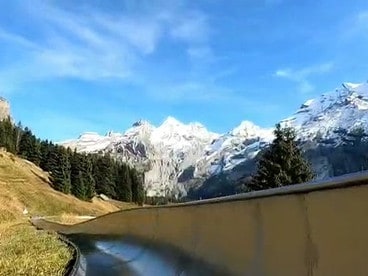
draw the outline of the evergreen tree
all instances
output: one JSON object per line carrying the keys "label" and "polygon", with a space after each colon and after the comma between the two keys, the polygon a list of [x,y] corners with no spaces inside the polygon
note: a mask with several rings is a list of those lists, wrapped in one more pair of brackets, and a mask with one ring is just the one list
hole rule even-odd
{"label": "evergreen tree", "polygon": [[93,177],[93,170],[92,157],[89,155],[85,155],[84,158],[84,177],[86,193],[86,199],[92,199],[95,194],[95,180]]}
{"label": "evergreen tree", "polygon": [[0,147],[6,148],[6,133],[4,123],[4,121],[1,121],[0,124]]}
{"label": "evergreen tree", "polygon": [[15,135],[16,131],[14,126],[11,121],[10,117],[8,117],[0,122],[0,146],[5,148],[8,152],[15,153],[16,153],[16,146]]}
{"label": "evergreen tree", "polygon": [[71,171],[70,175],[71,183],[71,193],[75,196],[81,199],[85,199],[86,198],[86,194],[83,176],[83,162],[82,155],[78,154],[75,150],[73,153],[70,153],[70,159]]}
{"label": "evergreen tree", "polygon": [[17,126],[14,129],[15,145],[15,151],[18,155],[19,151],[20,141],[23,131],[23,128],[21,122],[19,121]]}
{"label": "evergreen tree", "polygon": [[133,201],[132,200],[132,185],[130,175],[129,173],[130,169],[127,165],[123,164],[122,163],[119,167],[118,174],[117,185],[116,183],[117,198],[122,201],[129,202]]}
{"label": "evergreen tree", "polygon": [[248,186],[248,190],[259,190],[295,184],[310,181],[314,176],[309,163],[304,159],[300,150],[297,146],[295,133],[293,129],[289,128],[281,128],[280,124],[277,124],[274,132],[275,138],[273,142],[267,150],[263,154],[258,164],[258,169],[256,174],[251,182]]}
{"label": "evergreen tree", "polygon": [[[39,140],[32,134],[31,130],[26,127],[23,132],[20,139],[19,146],[19,152],[22,157],[38,165],[40,164],[41,157],[40,144]],[[14,142],[14,150],[15,148],[15,140]]]}
{"label": "evergreen tree", "polygon": [[131,172],[132,192],[132,201],[140,205],[143,205],[144,201],[145,193],[143,185],[143,176],[139,174],[138,173],[137,171],[133,169]]}
{"label": "evergreen tree", "polygon": [[79,171],[77,175],[74,178],[72,182],[72,187],[71,191],[73,195],[80,199],[84,199],[83,200],[87,199],[86,192],[86,187],[85,182],[82,171]]}
{"label": "evergreen tree", "polygon": [[50,161],[50,154],[53,147],[53,144],[51,143],[47,140],[43,141],[41,141],[40,146],[40,166],[44,171],[49,172],[51,168]]}
{"label": "evergreen tree", "polygon": [[53,146],[51,150],[50,157],[50,164],[51,178],[53,185],[53,187],[57,190],[67,194],[71,193],[71,182],[70,178],[71,168],[67,150],[65,148],[58,146]]}
{"label": "evergreen tree", "polygon": [[100,194],[101,193],[106,195],[112,198],[116,197],[114,173],[113,160],[107,155],[103,156],[96,156],[94,164],[93,175],[93,176],[95,180],[96,188],[96,192]]}
{"label": "evergreen tree", "polygon": [[96,192],[105,194],[111,198],[127,201],[143,202],[144,198],[144,192],[142,183],[140,178],[136,171],[125,164],[116,161],[108,155],[102,156],[94,154],[90,155],[81,154],[66,148],[54,144],[46,140],[42,141],[35,136],[29,128],[23,128],[20,121],[16,127],[9,117],[0,122],[0,146],[13,153],[18,154],[22,157],[38,165],[44,170],[50,173],[50,178],[53,188],[67,194],[71,193],[81,199],[87,200],[93,198]]}
{"label": "evergreen tree", "polygon": [[[88,155],[82,154],[76,152],[54,144],[46,140],[42,141],[35,136],[30,129],[25,126],[24,130],[20,122],[16,127],[9,117],[0,122],[0,146],[13,153],[18,154],[22,157],[38,165],[44,170],[50,173],[50,178],[52,187],[57,190],[67,194],[71,193],[81,199],[87,200],[93,198],[96,192],[103,193],[112,198],[127,201],[132,201],[134,197],[134,202],[143,202],[144,198],[143,186],[139,177],[136,176],[137,172],[125,164],[116,161],[108,155],[102,156],[95,154]],[[134,181],[134,196],[132,191],[133,185]]]}
{"label": "evergreen tree", "polygon": [[144,174],[142,173],[143,174],[139,174],[138,178],[137,196],[137,204],[140,204],[138,205],[143,206],[144,202],[145,202],[145,198],[146,192],[143,185],[144,181]]}

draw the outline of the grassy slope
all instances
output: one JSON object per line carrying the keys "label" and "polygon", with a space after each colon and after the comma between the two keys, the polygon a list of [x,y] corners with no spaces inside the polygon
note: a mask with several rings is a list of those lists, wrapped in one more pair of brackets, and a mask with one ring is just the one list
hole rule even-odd
{"label": "grassy slope", "polygon": [[[67,247],[57,239],[56,235],[47,233],[43,231],[37,231],[28,223],[28,216],[66,215],[99,215],[118,210],[123,207],[121,202],[118,209],[117,204],[94,199],[92,203],[81,201],[72,196],[66,195],[52,189],[48,180],[48,175],[32,163],[0,150],[0,266],[0,275],[61,275],[64,267],[71,257],[71,253]],[[29,212],[27,216],[23,215],[23,211],[26,207]]]}
{"label": "grassy slope", "polygon": [[72,252],[68,247],[57,238],[56,234],[48,233],[44,231],[38,231],[28,223],[24,222],[25,223],[14,224],[12,223],[0,225],[0,275],[55,275],[63,275],[64,268],[68,262],[72,257]]}
{"label": "grassy slope", "polygon": [[26,207],[30,215],[60,215],[63,213],[82,215],[99,215],[119,209],[113,204],[96,199],[91,203],[79,200],[74,197],[55,191],[49,186],[48,175],[32,163],[0,150],[0,222],[15,220],[23,216],[22,212]]}

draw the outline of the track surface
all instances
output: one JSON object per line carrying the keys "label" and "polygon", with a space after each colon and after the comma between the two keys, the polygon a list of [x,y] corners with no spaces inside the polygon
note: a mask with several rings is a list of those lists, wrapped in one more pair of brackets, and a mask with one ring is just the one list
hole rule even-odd
{"label": "track surface", "polygon": [[106,236],[84,235],[77,234],[67,236],[80,250],[80,267],[76,275],[98,276],[123,275],[129,276],[134,275],[150,275],[154,276],[158,275],[162,276],[181,275],[224,275],[224,273],[217,271],[203,263],[192,259],[171,248],[140,242],[131,238],[126,238],[114,236]]}
{"label": "track surface", "polygon": [[[257,275],[368,275],[367,259],[368,251],[368,222],[366,218],[368,211],[368,171],[334,178],[324,181],[307,183],[226,197],[174,205],[138,208],[115,212],[71,226],[57,224],[38,218],[30,219],[36,227],[57,232],[69,236],[81,250],[82,260],[87,275]],[[198,262],[203,259],[207,264]],[[127,237],[136,237],[135,241]],[[224,273],[219,272],[220,267]]]}

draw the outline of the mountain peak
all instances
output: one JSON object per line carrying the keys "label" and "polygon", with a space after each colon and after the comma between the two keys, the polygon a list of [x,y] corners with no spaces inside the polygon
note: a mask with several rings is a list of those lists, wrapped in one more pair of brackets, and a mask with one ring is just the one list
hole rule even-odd
{"label": "mountain peak", "polygon": [[247,121],[242,121],[240,125],[232,130],[227,134],[233,137],[240,137],[243,139],[248,139],[259,138],[269,142],[273,140],[274,139],[273,130],[272,128],[263,128],[259,126],[254,124],[253,122],[249,121],[245,120]]}
{"label": "mountain peak", "polygon": [[116,138],[116,137],[120,137],[122,134],[117,132],[111,131],[112,130],[108,131],[105,135],[105,137]]}
{"label": "mountain peak", "polygon": [[233,129],[230,133],[231,134],[235,136],[246,136],[244,137],[252,136],[261,130],[261,128],[253,123],[253,122],[245,120],[240,123],[240,125]]}
{"label": "mountain peak", "polygon": [[132,127],[137,127],[145,125],[152,125],[146,120],[141,119],[132,124]]}
{"label": "mountain peak", "polygon": [[163,122],[161,126],[183,126],[184,124],[175,118],[171,116],[169,116],[169,118],[168,116],[164,122]]}
{"label": "mountain peak", "polygon": [[202,124],[198,122],[192,122],[188,125],[191,127],[195,129],[205,129],[206,127]]}
{"label": "mountain peak", "polygon": [[[158,127],[152,126],[146,121],[140,120],[120,136],[113,134],[106,136],[100,136],[95,133],[84,133],[80,139],[67,141],[63,144],[84,152],[108,152],[121,159],[147,170],[145,176],[145,184],[149,195],[163,195],[167,190],[175,194],[185,194],[189,185],[193,183],[199,187],[205,183],[214,183],[218,185],[212,176],[222,175],[234,182],[248,177],[255,157],[263,149],[274,139],[273,129],[260,127],[249,121],[243,121],[231,131],[221,135],[210,132],[201,124],[194,122],[185,124],[170,116]],[[368,133],[368,83],[352,83],[346,82],[338,87],[315,98],[304,102],[294,114],[280,122],[284,126],[290,126],[296,129],[298,141],[307,142],[308,149],[321,145],[326,147],[339,145],[344,137],[344,133],[348,133],[361,126]],[[318,160],[318,165],[327,168],[324,161]],[[222,177],[217,178],[222,181]]]}
{"label": "mountain peak", "polygon": [[355,92],[362,96],[368,96],[368,83],[352,83],[346,82],[342,85],[347,91],[351,92]]}
{"label": "mountain peak", "polygon": [[350,90],[356,89],[358,87],[362,85],[362,83],[357,83],[346,82],[342,83],[342,85],[345,89]]}
{"label": "mountain peak", "polygon": [[343,129],[348,132],[359,126],[364,126],[367,131],[368,115],[368,83],[356,83],[344,82],[341,87],[329,92],[325,93],[318,97],[303,104],[299,110],[295,114],[288,118],[283,120],[282,124],[293,127],[297,130],[298,136],[303,140],[313,139],[317,134],[325,137],[334,138],[338,137],[338,129]]}
{"label": "mountain peak", "polygon": [[87,138],[94,137],[101,137],[101,135],[100,135],[96,132],[88,131],[90,132],[84,132],[81,134],[80,135],[78,139],[86,138],[89,137]]}

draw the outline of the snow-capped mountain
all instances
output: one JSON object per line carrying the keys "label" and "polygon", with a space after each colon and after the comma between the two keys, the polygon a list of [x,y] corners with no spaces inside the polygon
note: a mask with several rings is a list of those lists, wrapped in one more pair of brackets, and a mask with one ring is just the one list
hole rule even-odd
{"label": "snow-capped mountain", "polygon": [[248,159],[254,158],[263,147],[270,143],[273,139],[272,129],[263,129],[248,121],[243,121],[240,125],[229,132],[220,136],[205,148],[205,154],[196,162],[195,166],[194,177],[205,177],[233,169],[234,167]]}
{"label": "snow-capped mountain", "polygon": [[64,141],[62,144],[73,149],[77,148],[76,149],[81,152],[97,153],[104,150],[109,147],[109,146],[115,142],[119,141],[123,135],[121,134],[109,132],[106,136],[102,136],[97,133],[93,132],[86,132],[79,136],[80,137],[76,140],[72,140]]}
{"label": "snow-capped mountain", "polygon": [[344,131],[348,132],[361,127],[368,132],[368,83],[361,84],[343,83],[342,87],[330,92],[324,94],[319,98],[306,101],[294,115],[282,121],[281,123],[295,128],[299,137],[303,140],[309,140],[315,138],[317,135],[326,138],[334,139],[339,139],[339,130],[343,129]]}
{"label": "snow-capped mountain", "polygon": [[[293,115],[281,121],[281,125],[295,128],[297,137],[314,169],[317,178],[321,179],[330,177],[338,174],[351,172],[359,170],[366,165],[349,163],[356,163],[354,156],[343,168],[336,169],[332,152],[338,152],[337,148],[341,146],[350,139],[355,139],[354,131],[361,129],[368,135],[368,84],[362,84],[344,83],[340,88],[322,95],[318,98],[306,101]],[[248,122],[243,122],[240,126],[226,134],[221,136],[211,145],[207,147],[205,155],[197,161],[192,177],[200,179],[199,183],[192,180],[198,188],[194,197],[210,197],[227,193],[237,192],[235,186],[246,181],[255,168],[256,162],[255,158],[261,149],[267,146],[273,138],[272,129],[262,129]],[[347,153],[343,151],[336,161],[340,164],[342,156],[346,157]]]}
{"label": "snow-capped mountain", "polygon": [[[145,184],[149,196],[166,195],[184,196],[191,189],[197,189],[202,186],[221,185],[238,182],[248,176],[254,168],[256,155],[273,140],[273,129],[264,129],[248,121],[244,121],[237,127],[224,134],[218,134],[210,132],[202,125],[198,123],[184,124],[169,116],[158,128],[145,121],[139,121],[124,133],[110,133],[104,136],[93,133],[85,133],[75,140],[71,140],[61,143],[83,152],[108,152],[120,159],[145,170]],[[305,149],[316,147],[321,144],[335,147],[340,144],[345,134],[361,128],[368,134],[368,84],[344,83],[341,87],[332,92],[326,93],[317,98],[306,101],[295,114],[281,121],[281,125],[294,127],[298,137]],[[319,177],[332,176],[331,167],[326,158],[322,156],[313,157],[312,161]]]}
{"label": "snow-capped mountain", "polygon": [[202,156],[205,147],[218,137],[218,134],[210,132],[202,125],[198,123],[183,124],[174,118],[168,117],[158,128],[145,121],[141,121],[134,123],[132,127],[122,134],[109,132],[106,136],[101,136],[95,133],[84,133],[76,140],[69,140],[61,143],[62,145],[76,149],[80,152],[95,153],[108,153],[125,162],[127,162],[145,171],[145,184],[149,196],[172,194],[177,195],[185,195],[186,191],[183,185],[177,184],[177,180],[180,174],[189,166],[193,164]]}
{"label": "snow-capped mountain", "polygon": [[218,134],[210,132],[203,126],[198,123],[191,123],[186,125],[169,116],[164,123],[153,131],[150,137],[150,142],[151,148],[149,160],[150,165],[150,169],[145,175],[145,184],[149,195],[161,195],[172,194],[176,196],[184,196],[187,192],[185,186],[177,182],[178,178],[185,169],[195,163],[203,154],[204,148],[213,140],[217,138]]}

